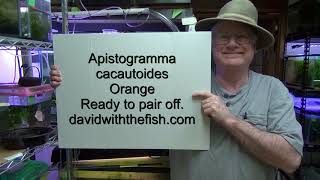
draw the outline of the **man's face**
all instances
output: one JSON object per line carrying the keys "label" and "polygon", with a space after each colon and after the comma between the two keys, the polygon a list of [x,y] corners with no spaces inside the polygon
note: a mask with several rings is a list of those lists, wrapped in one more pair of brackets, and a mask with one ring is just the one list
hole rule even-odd
{"label": "man's face", "polygon": [[255,35],[250,27],[240,23],[236,22],[227,21],[223,21],[216,24],[213,29],[213,55],[216,66],[229,67],[241,67],[248,68],[253,59],[255,51]]}

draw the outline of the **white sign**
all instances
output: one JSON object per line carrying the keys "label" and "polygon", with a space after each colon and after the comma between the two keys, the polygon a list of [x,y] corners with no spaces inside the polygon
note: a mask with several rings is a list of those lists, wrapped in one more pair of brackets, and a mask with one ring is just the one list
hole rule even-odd
{"label": "white sign", "polygon": [[124,33],[102,34],[58,35],[54,36],[54,47],[55,63],[60,67],[63,77],[62,85],[57,88],[57,104],[59,144],[60,148],[115,148],[138,149],[178,149],[209,150],[209,120],[204,117],[201,110],[201,100],[192,98],[192,93],[196,91],[211,91],[211,37],[210,32],[183,33]]}

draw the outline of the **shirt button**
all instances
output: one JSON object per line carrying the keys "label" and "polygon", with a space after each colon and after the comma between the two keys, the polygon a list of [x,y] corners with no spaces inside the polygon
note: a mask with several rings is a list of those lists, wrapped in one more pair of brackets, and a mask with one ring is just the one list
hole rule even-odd
{"label": "shirt button", "polygon": [[230,96],[228,94],[224,94],[223,96],[224,98],[228,98]]}
{"label": "shirt button", "polygon": [[226,105],[228,107],[232,104],[229,102],[227,102]]}

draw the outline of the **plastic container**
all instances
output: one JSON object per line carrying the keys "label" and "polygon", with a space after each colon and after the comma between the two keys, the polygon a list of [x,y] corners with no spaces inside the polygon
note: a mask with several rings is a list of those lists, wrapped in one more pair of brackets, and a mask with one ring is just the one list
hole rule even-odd
{"label": "plastic container", "polygon": [[9,84],[10,85],[1,85],[0,88],[0,96],[33,96],[42,94],[48,92],[53,92],[54,89],[48,84],[38,86],[26,87],[21,87],[17,85],[13,85]]}
{"label": "plastic container", "polygon": [[46,177],[45,177],[47,173],[49,168],[47,164],[39,161],[35,161],[29,160],[24,162],[22,167],[17,170],[12,170],[8,172],[7,172],[0,176],[0,180],[35,180],[40,178],[42,179],[46,179]]}
{"label": "plastic container", "polygon": [[54,132],[52,128],[40,127],[33,127],[31,128],[22,128],[10,130],[3,132],[3,134],[1,138],[1,144],[2,144],[4,148],[14,150],[30,148],[44,144],[48,141],[50,134]]}
{"label": "plastic container", "polygon": [[20,87],[17,85],[1,85],[0,88],[0,97],[8,97],[8,103],[13,106],[24,106],[31,105],[42,102],[50,100],[52,98],[52,94],[54,90],[48,83],[44,85],[28,87]]}

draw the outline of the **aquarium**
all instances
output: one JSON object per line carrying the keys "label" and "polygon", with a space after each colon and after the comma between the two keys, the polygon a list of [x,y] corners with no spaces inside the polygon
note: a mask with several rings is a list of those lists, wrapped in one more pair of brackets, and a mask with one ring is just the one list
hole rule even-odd
{"label": "aquarium", "polygon": [[[286,56],[287,58],[285,64],[286,67],[285,78],[287,84],[301,86],[303,81],[304,73],[303,69],[304,69],[305,50],[305,46],[304,39],[288,42],[286,48]],[[307,70],[307,76],[305,84],[308,87],[312,89],[320,89],[320,38],[312,38],[310,44],[310,50],[308,54],[309,62]]]}
{"label": "aquarium", "polygon": [[51,41],[51,9],[50,0],[4,0],[0,0],[0,35],[5,36],[11,36],[30,39],[44,41]]}
{"label": "aquarium", "polygon": [[[305,111],[306,113],[320,116],[320,98],[310,97],[306,97],[305,100],[306,100],[306,104]],[[300,97],[294,96],[291,92],[290,94],[293,99],[294,105],[294,107],[298,110],[300,110],[301,106],[302,97]]]}
{"label": "aquarium", "polygon": [[302,117],[299,111],[296,111],[296,116],[298,121],[303,124],[302,129],[303,127],[303,133],[304,143],[307,145],[320,145],[320,115],[306,113],[304,116],[305,121],[303,123],[301,117]]}
{"label": "aquarium", "polygon": [[30,22],[30,27],[31,39],[43,41],[51,41],[51,7],[50,0],[28,0],[28,7]]}
{"label": "aquarium", "polygon": [[19,36],[20,31],[19,30],[19,21],[18,0],[0,0],[0,35],[11,36]]}

